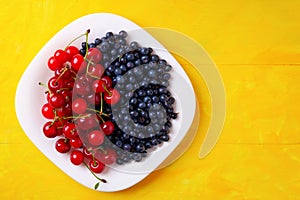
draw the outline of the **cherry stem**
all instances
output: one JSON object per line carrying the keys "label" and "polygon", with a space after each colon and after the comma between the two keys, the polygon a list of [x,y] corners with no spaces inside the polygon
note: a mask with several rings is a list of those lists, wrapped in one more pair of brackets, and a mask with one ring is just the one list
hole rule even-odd
{"label": "cherry stem", "polygon": [[100,93],[100,113],[102,113],[103,109],[103,95],[104,94]]}
{"label": "cherry stem", "polygon": [[37,83],[41,86],[45,87],[47,90],[46,92],[49,92],[51,96],[52,94],[47,85],[41,82]]}
{"label": "cherry stem", "polygon": [[66,48],[72,44],[72,43],[78,39],[83,36],[84,36],[88,37],[86,36],[90,33],[90,29],[88,29],[85,33],[80,35],[72,40],[70,43],[68,43],[64,50],[66,50]]}
{"label": "cherry stem", "polygon": [[108,182],[104,179],[99,178],[89,167],[85,162],[83,162],[84,164],[89,170],[96,179],[104,183],[106,183]]}
{"label": "cherry stem", "polygon": [[100,115],[98,115],[102,122],[103,123],[106,121],[103,119],[100,113],[99,112]]}
{"label": "cherry stem", "polygon": [[85,35],[86,35],[86,50],[85,54],[84,59],[86,59],[88,52],[88,34],[90,33],[90,29],[88,29]]}
{"label": "cherry stem", "polygon": [[107,89],[105,85],[102,85],[104,89],[109,95],[110,96],[112,96],[112,92],[111,92]]}
{"label": "cherry stem", "polygon": [[76,119],[89,117],[91,114],[87,114],[85,115],[71,116],[67,117],[63,117],[63,119]]}
{"label": "cherry stem", "polygon": [[58,81],[64,74],[68,69],[67,67],[64,67],[62,72],[61,73],[58,77],[58,79],[57,77],[55,83],[57,84]]}
{"label": "cherry stem", "polygon": [[105,153],[103,154],[107,154],[107,151],[100,146],[95,149],[100,150],[103,152]]}
{"label": "cherry stem", "polygon": [[[101,115],[106,116],[107,118],[108,114],[104,113],[101,110],[99,111],[91,108],[87,108],[87,110],[95,112],[96,114],[99,114],[98,116],[100,117]],[[100,115],[100,116],[99,115]]]}

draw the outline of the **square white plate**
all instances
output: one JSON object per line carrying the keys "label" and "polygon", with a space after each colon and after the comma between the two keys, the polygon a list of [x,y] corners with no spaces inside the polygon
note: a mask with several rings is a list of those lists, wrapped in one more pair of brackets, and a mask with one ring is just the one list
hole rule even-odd
{"label": "square white plate", "polygon": [[[92,30],[88,37],[91,39],[102,36],[109,31],[117,33],[121,30],[128,31],[128,41],[137,41],[140,45],[153,48],[156,54],[167,61],[174,68],[171,72],[170,88],[176,99],[176,104],[175,111],[179,112],[178,119],[173,123],[172,132],[170,135],[170,141],[165,143],[155,151],[148,155],[147,159],[139,163],[134,162],[130,164],[119,166],[111,166],[98,176],[107,180],[106,184],[100,184],[98,191],[112,192],[125,189],[134,185],[143,179],[159,166],[172,152],[179,144],[183,139],[188,131],[193,121],[196,109],[196,100],[194,91],[191,83],[188,77],[180,65],[168,51],[154,38],[139,26],[125,18],[113,14],[103,13],[92,14],[79,18],[63,28],[42,48],[29,65],[20,80],[16,93],[15,106],[18,119],[25,133],[41,152],[47,156],[55,165],[72,178],[81,184],[85,186],[93,189],[97,179],[83,166],[74,166],[69,160],[69,155],[57,153],[54,146],[56,140],[47,138],[43,135],[42,130],[43,125],[46,121],[41,114],[41,107],[45,103],[44,88],[39,87],[38,82],[47,82],[52,73],[47,67],[47,59],[52,56],[55,50],[65,47],[68,42],[88,29]],[[82,40],[77,40],[74,45],[79,46]]]}

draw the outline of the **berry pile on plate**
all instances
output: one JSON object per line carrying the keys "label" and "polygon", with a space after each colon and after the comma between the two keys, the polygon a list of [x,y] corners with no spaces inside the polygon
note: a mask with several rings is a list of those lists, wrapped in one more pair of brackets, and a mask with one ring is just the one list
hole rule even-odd
{"label": "berry pile on plate", "polygon": [[[39,83],[47,88],[46,93],[46,102],[41,108],[42,115],[48,120],[43,127],[43,134],[49,138],[56,138],[55,149],[60,153],[70,153],[70,162],[76,165],[84,164],[93,174],[102,172],[106,165],[111,165],[115,163],[120,165],[134,161],[139,162],[147,155],[147,151],[161,144],[170,140],[169,134],[172,126],[172,121],[178,117],[174,109],[175,100],[168,88],[169,86],[170,72],[172,68],[165,60],[156,55],[151,47],[142,47],[135,41],[127,41],[127,32],[121,31],[117,34],[108,31],[104,37],[95,39],[93,43],[88,43],[89,29],[87,32],[75,39],[64,49],[59,49],[48,59],[48,67],[53,73],[46,84]],[[79,38],[84,35],[87,39],[81,43],[81,47],[76,47],[71,44],[74,40]],[[104,183],[105,180],[97,178]]]}

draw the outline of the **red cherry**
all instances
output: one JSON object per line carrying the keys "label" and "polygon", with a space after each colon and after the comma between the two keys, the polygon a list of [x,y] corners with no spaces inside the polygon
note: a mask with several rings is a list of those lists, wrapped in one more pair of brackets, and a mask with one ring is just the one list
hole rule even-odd
{"label": "red cherry", "polygon": [[73,46],[68,46],[65,50],[65,51],[68,56],[68,60],[70,61],[74,55],[79,54],[79,51],[77,47]]}
{"label": "red cherry", "polygon": [[88,133],[88,140],[90,144],[94,146],[98,146],[103,143],[104,139],[104,135],[102,131],[98,130],[94,130]]}
{"label": "red cherry", "polygon": [[59,119],[58,119],[55,121],[54,122],[55,125],[57,126],[58,130],[62,128],[63,128],[64,125],[68,123],[69,122],[65,119],[61,118]]}
{"label": "red cherry", "polygon": [[76,72],[78,72],[81,68],[85,68],[86,66],[86,61],[85,63],[84,58],[81,54],[77,54],[73,56],[71,62],[71,68]]}
{"label": "red cherry", "polygon": [[65,100],[65,102],[69,102],[72,98],[72,91],[65,89],[63,90],[61,90],[60,93],[64,98]]}
{"label": "red cherry", "polygon": [[57,128],[56,124],[52,123],[54,122],[49,121],[45,123],[43,127],[43,132],[45,136],[49,138],[53,138],[57,136]]}
{"label": "red cherry", "polygon": [[97,93],[92,93],[86,97],[89,103],[93,104],[94,105],[99,105],[101,100],[100,95]]}
{"label": "red cherry", "polygon": [[63,108],[62,108],[65,114],[64,118],[65,117],[69,117],[72,116],[73,112],[72,111],[72,103],[71,102],[67,102]]}
{"label": "red cherry", "polygon": [[75,148],[80,148],[84,145],[83,144],[80,138],[78,137],[76,137],[70,140],[70,145]]}
{"label": "red cherry", "polygon": [[57,60],[59,61],[57,62],[64,63],[68,60],[68,54],[63,50],[59,49],[54,53],[54,58]]}
{"label": "red cherry", "polygon": [[98,93],[103,92],[105,92],[105,82],[102,80],[100,80],[96,79],[92,84],[92,88],[94,92]]}
{"label": "red cherry", "polygon": [[89,168],[95,173],[100,173],[104,170],[105,166],[103,163],[98,160],[94,159],[95,160],[90,160],[89,164]]}
{"label": "red cherry", "polygon": [[102,58],[102,54],[100,50],[96,48],[91,48],[88,50],[87,57],[86,55],[87,60],[88,60],[94,63],[98,63],[100,62]]}
{"label": "red cherry", "polygon": [[76,125],[82,130],[88,130],[93,128],[97,126],[98,125],[98,121],[96,115],[92,115],[91,113],[91,115],[86,117],[82,117],[76,120]]}
{"label": "red cherry", "polygon": [[105,135],[109,135],[113,133],[114,129],[114,125],[111,121],[107,121],[105,122],[100,125],[102,130],[103,131]]}
{"label": "red cherry", "polygon": [[43,105],[41,111],[43,116],[48,119],[53,119],[55,116],[53,109],[50,105],[51,104],[47,103]]}
{"label": "red cherry", "polygon": [[49,90],[53,92],[54,93],[60,89],[64,87],[64,83],[62,79],[58,79],[58,77],[51,77],[48,81],[48,86]]}
{"label": "red cherry", "polygon": [[112,105],[117,103],[118,101],[119,103],[120,97],[120,93],[115,89],[111,88],[107,90],[110,92],[108,93],[109,92],[104,93],[104,99],[107,104],[111,104]]}
{"label": "red cherry", "polygon": [[75,165],[79,165],[83,162],[84,158],[83,152],[78,150],[73,150],[70,155],[70,158],[71,162]]}
{"label": "red cherry", "polygon": [[103,74],[105,70],[103,66],[101,64],[97,64],[95,65],[89,66],[88,70],[88,74],[89,74],[96,77],[100,78]]}
{"label": "red cherry", "polygon": [[69,142],[67,142],[69,141],[63,138],[59,139],[58,139],[55,144],[55,146],[56,150],[60,153],[67,153],[71,148],[71,146]]}
{"label": "red cherry", "polygon": [[68,67],[64,66],[60,67],[55,70],[55,76],[61,78],[65,80],[73,77],[73,75],[74,75]]}
{"label": "red cherry", "polygon": [[64,83],[65,87],[71,89],[73,89],[74,85],[74,81],[75,82],[73,78],[70,78],[64,81]]}
{"label": "red cherry", "polygon": [[72,108],[73,112],[75,112],[77,114],[81,114],[85,112],[87,108],[87,103],[84,99],[80,98],[75,99],[72,103]]}
{"label": "red cherry", "polygon": [[53,108],[60,108],[64,106],[65,105],[65,101],[64,97],[60,94],[54,94],[50,96],[49,103]]}
{"label": "red cherry", "polygon": [[95,156],[98,160],[107,165],[109,165],[115,163],[116,159],[117,159],[117,155],[115,151],[115,150],[109,148],[102,151],[103,150],[98,150],[95,152]]}
{"label": "red cherry", "polygon": [[107,89],[111,88],[112,86],[112,82],[111,78],[107,76],[104,76],[100,79],[105,82],[105,85]]}
{"label": "red cherry", "polygon": [[78,137],[78,135],[75,124],[73,123],[68,123],[64,125],[63,128],[63,133],[65,137],[69,139],[73,139],[77,137]]}
{"label": "red cherry", "polygon": [[48,68],[53,71],[54,71],[61,66],[61,63],[59,61],[54,58],[54,56],[51,56],[48,60]]}
{"label": "red cherry", "polygon": [[92,91],[92,84],[93,78],[90,78],[92,77],[85,75],[81,75],[83,76],[80,76],[76,79],[73,90],[74,94],[85,95],[87,95],[91,93]]}
{"label": "red cherry", "polygon": [[61,118],[65,116],[65,112],[64,112],[63,108],[57,108],[56,110],[55,108],[56,114],[57,116]]}
{"label": "red cherry", "polygon": [[88,149],[85,147],[83,147],[83,153],[86,158],[92,159],[93,157],[93,151]]}

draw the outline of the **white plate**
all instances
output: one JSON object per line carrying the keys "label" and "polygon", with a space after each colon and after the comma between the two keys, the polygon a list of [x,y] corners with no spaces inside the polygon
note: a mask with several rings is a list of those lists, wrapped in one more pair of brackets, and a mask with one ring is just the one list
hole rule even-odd
{"label": "white plate", "polygon": [[[53,73],[47,67],[47,60],[53,54],[56,49],[63,48],[70,40],[83,33],[88,29],[92,30],[89,36],[91,40],[97,37],[102,36],[108,31],[117,33],[121,30],[127,30],[129,41],[136,41],[143,46],[147,46],[152,47],[159,56],[164,59],[174,67],[171,73],[172,78],[170,82],[170,87],[176,99],[176,105],[175,110],[180,113],[173,125],[170,141],[165,143],[157,150],[151,153],[144,161],[116,167],[108,168],[99,176],[107,180],[107,184],[100,184],[99,191],[109,192],[122,190],[131,187],[143,179],[153,171],[167,158],[183,139],[189,129],[194,117],[196,108],[196,100],[194,90],[188,77],[180,65],[164,47],[149,34],[136,24],[122,17],[113,14],[103,13],[98,13],[85,16],[74,21],[65,27],[54,36],[40,51],[28,66],[21,79],[18,85],[15,102],[17,116],[24,131],[29,138],[37,147],[44,154],[58,167],[69,176],[83,185],[92,189],[97,181],[88,170],[83,166],[74,166],[69,160],[69,155],[57,153],[54,147],[56,139],[49,139],[44,136],[42,132],[42,127],[45,121],[40,112],[41,106],[45,103],[44,88],[39,87],[38,82],[46,82]],[[74,42],[78,47],[84,39]]]}

